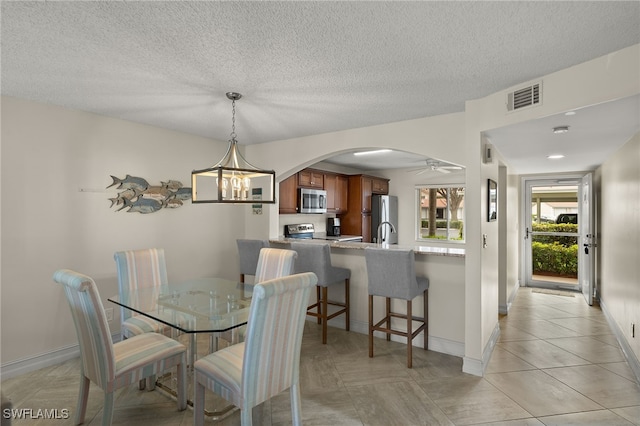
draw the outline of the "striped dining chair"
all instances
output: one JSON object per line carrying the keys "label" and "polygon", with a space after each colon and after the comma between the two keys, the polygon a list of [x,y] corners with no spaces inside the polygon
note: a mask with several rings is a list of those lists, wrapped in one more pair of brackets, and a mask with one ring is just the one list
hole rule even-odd
{"label": "striped dining chair", "polygon": [[179,411],[186,409],[186,350],[185,346],[170,338],[157,333],[145,333],[113,344],[106,316],[97,287],[92,278],[70,270],[63,269],[55,272],[53,276],[54,281],[63,285],[65,295],[69,304],[79,343],[81,358],[81,376],[77,410],[75,417],[75,424],[80,424],[84,422],[88,400],[90,383],[93,382],[104,391],[104,403],[102,421],[103,426],[110,425],[113,417],[114,399],[114,392],[118,389],[164,372],[172,368],[177,367],[177,402]]}
{"label": "striped dining chair", "polygon": [[[298,255],[297,252],[288,249],[262,248],[259,253],[257,265],[255,272],[255,283],[259,283],[263,281],[290,275],[294,273],[295,262]],[[247,325],[224,335],[223,338],[233,344],[245,339]]]}
{"label": "striped dining chair", "polygon": [[[128,291],[134,291],[144,288],[160,287],[168,284],[164,250],[155,248],[135,250],[121,251],[114,253],[117,268],[120,298],[126,304]],[[158,332],[170,336],[171,328],[166,325],[145,316],[134,313],[128,309],[120,307],[121,319],[121,331],[123,339],[150,332]],[[150,297],[150,304],[147,311],[154,309],[153,302]]]}
{"label": "striped dining chair", "polygon": [[210,389],[241,409],[241,426],[250,426],[252,422],[252,408],[290,388],[292,416],[294,426],[302,425],[301,404],[299,377],[300,351],[307,305],[311,289],[318,282],[314,273],[304,273],[260,282],[254,289],[249,315],[247,333],[245,342],[230,346],[197,360],[194,365],[195,386],[194,405],[194,423],[200,426],[204,425],[204,410],[205,388]]}
{"label": "striped dining chair", "polygon": [[296,258],[297,260],[298,255],[295,251],[286,249],[266,248],[261,248],[256,269],[255,278],[256,283],[293,274]]}

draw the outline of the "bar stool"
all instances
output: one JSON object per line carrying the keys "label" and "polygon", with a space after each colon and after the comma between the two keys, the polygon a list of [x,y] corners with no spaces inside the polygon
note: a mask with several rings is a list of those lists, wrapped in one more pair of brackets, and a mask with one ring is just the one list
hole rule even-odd
{"label": "bar stool", "polygon": [[236,239],[240,262],[240,282],[245,283],[245,275],[250,275],[255,276],[260,252],[261,249],[269,247],[269,243],[267,240],[245,239]]}
{"label": "bar stool", "polygon": [[[365,255],[368,278],[369,306],[369,357],[373,357],[373,331],[380,331],[386,334],[386,338],[390,341],[390,335],[393,334],[407,337],[407,367],[412,369],[412,340],[424,329],[424,350],[428,349],[428,294],[429,280],[424,277],[417,277],[415,273],[415,259],[413,250],[380,249],[380,248],[366,247]],[[386,312],[383,319],[374,324],[374,313],[373,304],[374,296],[386,297]],[[412,300],[423,293],[424,305],[424,317],[416,317],[412,315]],[[406,300],[407,304],[407,314],[391,312],[391,298]],[[392,318],[406,319],[406,331],[392,329],[391,322]],[[413,321],[421,323],[414,332],[413,327]]]}
{"label": "bar stool", "polygon": [[[291,242],[291,249],[298,253],[298,258],[295,267],[296,273],[308,272],[312,272],[316,274],[318,278],[316,289],[316,302],[307,308],[307,315],[313,316],[318,318],[318,324],[322,324],[322,343],[326,345],[327,339],[327,321],[341,314],[345,313],[345,328],[348,332],[350,328],[349,288],[351,271],[347,268],[333,267],[331,263],[330,248],[329,244],[310,244]],[[328,286],[344,281],[345,292],[344,299],[344,303],[336,301],[328,300]],[[328,305],[336,306],[342,308],[331,314],[328,313]],[[316,308],[316,312],[312,311]]]}

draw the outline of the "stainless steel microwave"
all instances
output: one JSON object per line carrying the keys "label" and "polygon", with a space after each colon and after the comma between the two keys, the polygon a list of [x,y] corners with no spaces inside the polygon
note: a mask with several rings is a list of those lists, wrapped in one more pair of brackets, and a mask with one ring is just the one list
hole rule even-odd
{"label": "stainless steel microwave", "polygon": [[324,190],[320,190],[303,188],[299,188],[299,194],[298,201],[299,213],[327,213],[327,192]]}

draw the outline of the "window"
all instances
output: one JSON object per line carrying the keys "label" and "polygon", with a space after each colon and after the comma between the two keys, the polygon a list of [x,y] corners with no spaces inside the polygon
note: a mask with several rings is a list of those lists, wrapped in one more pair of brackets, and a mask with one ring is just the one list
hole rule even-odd
{"label": "window", "polygon": [[417,240],[422,241],[434,240],[451,241],[464,241],[464,196],[465,188],[459,185],[441,186],[443,185],[431,186],[420,186],[416,188],[417,198],[418,217],[417,230]]}

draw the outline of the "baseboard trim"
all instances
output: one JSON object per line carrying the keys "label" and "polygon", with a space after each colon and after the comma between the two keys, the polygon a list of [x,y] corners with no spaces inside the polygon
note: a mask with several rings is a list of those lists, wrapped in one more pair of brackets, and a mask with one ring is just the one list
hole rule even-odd
{"label": "baseboard trim", "polygon": [[617,323],[610,314],[604,301],[600,300],[599,304],[609,325],[613,331],[630,368],[634,374],[638,384],[640,384],[640,362],[627,341],[624,334],[620,328],[619,328]]}
{"label": "baseboard trim", "polygon": [[[64,347],[45,353],[31,357],[15,361],[9,362],[0,366],[0,379],[3,380],[12,378],[24,374],[44,368],[56,365],[80,356],[79,345],[75,344]],[[120,341],[120,332],[112,334],[113,342]]]}
{"label": "baseboard trim", "polygon": [[517,294],[517,291],[520,286],[520,281],[516,280],[511,290],[512,290],[509,298],[506,303],[506,305],[502,304],[503,305],[499,305],[499,314],[505,315],[508,314],[508,313]]}
{"label": "baseboard trim", "polygon": [[496,323],[496,325],[489,340],[485,346],[481,360],[475,359],[476,358],[463,357],[463,365],[462,372],[478,376],[483,377],[492,355],[494,349],[500,335],[500,330],[499,323]]}

